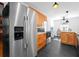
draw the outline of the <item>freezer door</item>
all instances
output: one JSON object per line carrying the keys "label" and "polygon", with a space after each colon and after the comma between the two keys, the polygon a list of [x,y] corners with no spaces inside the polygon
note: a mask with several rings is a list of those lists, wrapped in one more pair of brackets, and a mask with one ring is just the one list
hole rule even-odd
{"label": "freezer door", "polygon": [[10,33],[9,31],[10,37],[10,56],[13,57],[23,57],[24,55],[24,44],[23,46],[24,34],[23,36],[24,32],[24,28],[23,30],[24,26],[24,16],[28,15],[27,14],[26,10],[27,12],[27,8],[23,5],[21,3],[15,2],[10,2],[10,14],[9,18],[10,22]]}

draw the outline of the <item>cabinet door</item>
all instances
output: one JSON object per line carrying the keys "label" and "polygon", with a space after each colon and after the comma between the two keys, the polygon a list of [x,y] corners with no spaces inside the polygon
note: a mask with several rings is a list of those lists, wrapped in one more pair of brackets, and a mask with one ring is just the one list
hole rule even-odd
{"label": "cabinet door", "polygon": [[38,48],[39,50],[44,47],[45,47],[46,43],[45,42],[41,42],[41,44],[38,44]]}
{"label": "cabinet door", "polygon": [[3,55],[3,29],[2,22],[3,18],[0,16],[0,57],[4,56]]}
{"label": "cabinet door", "polygon": [[61,33],[61,43],[67,44],[68,38],[68,34],[66,33]]}
{"label": "cabinet door", "polygon": [[3,43],[4,42],[0,41],[0,57],[3,57]]}
{"label": "cabinet door", "polygon": [[1,15],[0,18],[0,24],[2,24],[3,17]]}
{"label": "cabinet door", "polygon": [[37,16],[36,21],[36,23],[38,27],[43,25],[41,23],[41,18],[40,14],[36,13],[38,14],[35,16]]}
{"label": "cabinet door", "polygon": [[68,42],[70,45],[75,45],[75,39],[76,41],[75,34],[73,33],[69,33]]}
{"label": "cabinet door", "polygon": [[0,28],[0,40],[4,39],[3,38],[3,28]]}
{"label": "cabinet door", "polygon": [[37,13],[36,16],[36,21],[37,27],[39,27],[43,26],[45,20],[46,21],[47,20],[45,16],[39,13]]}
{"label": "cabinet door", "polygon": [[37,48],[40,49],[44,47],[45,47],[46,43],[46,34],[41,34],[37,36]]}

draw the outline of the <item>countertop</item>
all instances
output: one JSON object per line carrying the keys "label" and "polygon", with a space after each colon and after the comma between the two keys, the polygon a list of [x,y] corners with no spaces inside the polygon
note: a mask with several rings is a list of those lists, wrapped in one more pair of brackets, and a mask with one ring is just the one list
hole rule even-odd
{"label": "countertop", "polygon": [[39,32],[36,34],[45,34],[47,32]]}
{"label": "countertop", "polygon": [[78,46],[79,44],[79,35],[77,35],[78,41]]}
{"label": "countertop", "polygon": [[77,34],[78,41],[76,50],[78,58],[79,56],[79,33],[75,33]]}

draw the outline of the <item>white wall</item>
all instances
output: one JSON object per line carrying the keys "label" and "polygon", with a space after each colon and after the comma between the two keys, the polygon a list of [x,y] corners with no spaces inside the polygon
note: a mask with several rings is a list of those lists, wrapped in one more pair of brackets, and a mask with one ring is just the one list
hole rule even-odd
{"label": "white wall", "polygon": [[47,31],[50,31],[51,25],[51,20],[50,22],[51,19],[47,17]]}
{"label": "white wall", "polygon": [[69,26],[72,30],[73,32],[77,32],[78,34],[79,30],[79,17],[74,17],[76,18],[70,18],[69,21]]}
{"label": "white wall", "polygon": [[[79,33],[79,17],[73,17],[75,18],[71,18],[67,19],[69,20],[68,28],[69,27],[72,31],[73,32]],[[54,24],[53,29],[54,34],[56,35],[57,33],[57,29],[61,27],[61,20],[53,20],[53,24],[51,22],[52,26]]]}
{"label": "white wall", "polygon": [[53,21],[54,25],[53,30],[54,35],[57,35],[57,30],[60,28],[61,22],[60,20],[55,20]]}

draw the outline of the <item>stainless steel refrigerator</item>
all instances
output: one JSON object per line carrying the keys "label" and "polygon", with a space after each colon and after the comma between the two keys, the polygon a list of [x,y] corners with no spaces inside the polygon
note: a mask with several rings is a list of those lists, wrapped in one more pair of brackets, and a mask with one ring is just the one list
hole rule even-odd
{"label": "stainless steel refrigerator", "polygon": [[10,8],[9,15],[10,26],[9,30],[10,31],[9,34],[10,39],[9,37],[10,43],[10,56],[13,57],[33,57],[37,55],[37,51],[36,40],[36,32],[37,34],[36,29],[36,12],[34,11],[30,8],[29,7],[26,3],[16,2],[10,2],[10,6],[9,10]]}

